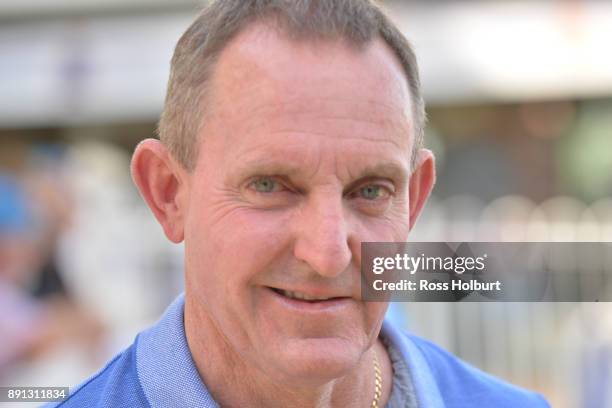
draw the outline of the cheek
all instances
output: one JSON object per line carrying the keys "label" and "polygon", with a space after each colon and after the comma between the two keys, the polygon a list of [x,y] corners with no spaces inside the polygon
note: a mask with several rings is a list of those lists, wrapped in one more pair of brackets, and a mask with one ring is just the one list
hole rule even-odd
{"label": "cheek", "polygon": [[187,277],[187,287],[193,291],[199,302],[222,332],[233,333],[232,338],[233,347],[247,354],[250,345],[258,341],[255,333],[263,329],[258,325],[258,309],[257,284],[281,262],[286,259],[288,238],[285,218],[277,214],[255,211],[243,208],[238,208],[215,220],[202,220],[195,224],[185,242]]}
{"label": "cheek", "polygon": [[407,192],[399,192],[390,204],[388,209],[382,214],[375,216],[367,216],[356,210],[352,211],[352,216],[350,221],[354,232],[360,241],[365,242],[402,242],[407,240],[410,227],[409,196]]}
{"label": "cheek", "polygon": [[189,270],[200,276],[207,276],[207,281],[218,290],[223,290],[227,295],[242,290],[270,268],[272,264],[282,258],[289,242],[286,217],[274,212],[255,211],[245,208],[235,208],[222,216],[207,220],[201,219],[191,223],[192,227],[185,240],[186,256]]}
{"label": "cheek", "polygon": [[358,242],[403,242],[407,240],[410,229],[409,226],[409,217],[407,213],[396,211],[389,213],[382,217],[367,217],[359,216],[352,224],[352,229]]}

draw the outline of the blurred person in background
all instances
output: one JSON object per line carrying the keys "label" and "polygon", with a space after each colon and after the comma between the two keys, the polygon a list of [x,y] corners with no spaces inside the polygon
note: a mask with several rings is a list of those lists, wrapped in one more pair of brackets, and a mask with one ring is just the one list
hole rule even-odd
{"label": "blurred person in background", "polygon": [[0,333],[2,340],[2,347],[0,347],[0,378],[5,374],[9,365],[43,347],[47,342],[49,330],[48,325],[49,320],[44,307],[27,293],[27,283],[31,278],[34,267],[33,259],[35,258],[36,249],[32,231],[33,221],[30,209],[22,189],[15,178],[3,173],[0,177]]}
{"label": "blurred person in background", "polygon": [[59,216],[61,198],[38,177],[27,182],[11,173],[0,174],[0,335],[2,342],[0,349],[0,380],[11,383],[10,368],[18,364],[33,360],[61,345],[78,339],[93,348],[100,338],[101,327],[97,320],[71,301],[65,289],[54,261],[55,244],[65,219]]}
{"label": "blurred person in background", "polygon": [[38,250],[40,257],[40,261],[37,275],[30,287],[31,293],[38,298],[50,298],[54,296],[67,299],[72,298],[65,285],[57,258],[57,246],[65,230],[70,226],[72,214],[75,210],[67,184],[61,176],[61,167],[64,151],[63,145],[43,145],[33,147],[28,155],[27,166],[23,179],[33,205],[37,220]]}
{"label": "blurred person in background", "polygon": [[165,109],[160,124],[161,141],[150,139],[138,145],[131,164],[134,181],[171,242],[185,242],[185,290],[156,325],[138,335],[134,343],[62,402],[62,406],[133,407],[199,406],[324,407],[548,407],[543,397],[488,376],[428,342],[403,332],[385,320],[386,302],[364,302],[360,296],[360,243],[371,241],[405,241],[431,191],[435,177],[433,153],[422,148],[424,113],[415,58],[405,38],[371,1],[212,1],[183,35],[176,48]]}

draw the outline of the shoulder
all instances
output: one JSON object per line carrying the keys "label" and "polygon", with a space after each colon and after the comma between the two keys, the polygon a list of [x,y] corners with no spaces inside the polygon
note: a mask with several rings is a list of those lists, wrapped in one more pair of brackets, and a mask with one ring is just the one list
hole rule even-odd
{"label": "shoulder", "polygon": [[477,405],[485,407],[494,406],[500,408],[509,407],[549,407],[549,405],[541,395],[518,387],[503,381],[476,368],[429,341],[409,334],[404,335],[415,345],[424,357],[439,388],[441,396],[447,407],[469,407]]}
{"label": "shoulder", "polygon": [[50,407],[66,408],[71,407],[90,407],[95,408],[125,406],[135,407],[149,407],[149,406],[139,381],[136,369],[135,348],[133,344],[108,362],[106,366],[80,385],[74,388],[67,399]]}

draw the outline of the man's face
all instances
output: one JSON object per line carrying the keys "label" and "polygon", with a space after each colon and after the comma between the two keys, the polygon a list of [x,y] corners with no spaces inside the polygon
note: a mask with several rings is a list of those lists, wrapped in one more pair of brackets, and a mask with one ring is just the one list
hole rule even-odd
{"label": "man's face", "polygon": [[270,375],[317,380],[319,375],[337,376],[354,366],[376,339],[386,308],[386,303],[366,303],[360,300],[360,243],[368,241],[405,241],[409,231],[409,200],[408,187],[413,131],[410,96],[400,64],[382,41],[377,41],[359,50],[340,42],[293,42],[258,24],[241,33],[221,54],[212,83],[209,112],[202,134],[197,165],[188,180],[188,204],[184,220],[187,300],[227,346],[249,364]]}

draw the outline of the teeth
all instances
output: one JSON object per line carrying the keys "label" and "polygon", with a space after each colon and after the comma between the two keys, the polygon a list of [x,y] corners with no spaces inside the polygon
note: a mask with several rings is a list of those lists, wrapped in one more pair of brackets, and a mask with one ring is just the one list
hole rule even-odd
{"label": "teeth", "polygon": [[322,297],[310,296],[300,292],[281,290],[280,289],[281,294],[287,297],[295,299],[311,301],[316,300],[327,300],[331,298],[326,297]]}

